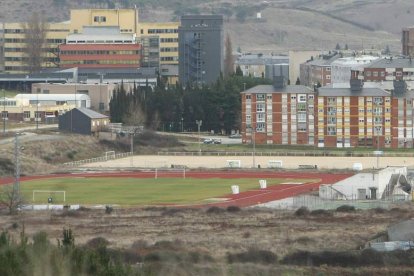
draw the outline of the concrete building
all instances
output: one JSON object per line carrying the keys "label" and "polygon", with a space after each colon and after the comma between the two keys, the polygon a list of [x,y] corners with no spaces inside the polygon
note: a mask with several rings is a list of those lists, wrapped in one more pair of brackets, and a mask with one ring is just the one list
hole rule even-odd
{"label": "concrete building", "polygon": [[182,84],[192,83],[201,84],[211,83],[216,81],[223,69],[223,54],[224,50],[223,43],[223,16],[219,15],[187,15],[181,17],[181,25],[179,28],[179,79]]}
{"label": "concrete building", "polygon": [[[44,57],[42,68],[54,68],[59,67],[60,60],[58,50],[59,45],[66,43],[66,37],[70,34],[80,34],[84,33],[84,28],[92,27],[97,28],[118,27],[121,34],[126,35],[134,35],[143,46],[142,52],[144,57],[143,66],[153,66],[155,57],[159,59],[155,64],[178,65],[178,30],[179,22],[152,23],[153,22],[139,22],[138,13],[138,9],[73,9],[70,14],[70,20],[60,23],[47,23],[46,34],[46,42],[43,53]],[[23,73],[27,72],[27,54],[24,52],[27,42],[24,35],[25,31],[24,23],[4,23],[0,25],[0,49],[4,49],[3,54],[0,58],[0,69],[4,67],[5,71],[11,73]],[[159,44],[158,49],[155,50],[154,42]]]}
{"label": "concrete building", "polygon": [[361,55],[363,56],[347,57],[339,58],[335,60],[331,63],[331,84],[338,83],[349,83],[351,76],[351,70],[356,70],[361,69],[368,66],[373,62],[374,62],[380,58],[377,56]]}
{"label": "concrete building", "polygon": [[269,65],[270,66],[283,64],[288,66],[289,62],[289,57],[287,56],[268,55],[260,54],[252,54],[250,53],[239,56],[234,65],[234,71],[239,66],[243,73],[243,76],[262,77],[267,77],[267,75],[273,79],[273,74],[266,72],[266,68],[270,69]]}
{"label": "concrete building", "polygon": [[23,122],[28,122],[32,121],[42,123],[44,122],[49,123],[55,122],[58,116],[59,115],[77,106],[81,106],[90,107],[90,98],[86,95],[78,95],[75,100],[74,95],[69,95],[65,94],[61,95],[47,94],[48,95],[19,94],[12,98],[0,98],[0,105],[2,108],[2,119],[6,119],[8,121]]}
{"label": "concrete building", "polygon": [[414,27],[408,27],[402,29],[402,55],[412,57],[414,56]]}
{"label": "concrete building", "polygon": [[319,197],[323,199],[336,200],[364,200],[368,199],[373,200],[379,199],[390,200],[407,200],[410,198],[411,186],[407,180],[407,167],[388,167],[378,171],[377,170],[370,172],[362,172],[331,185],[321,185],[319,189]]}
{"label": "concrete building", "polygon": [[50,94],[67,95],[71,95],[72,98],[76,97],[80,98],[86,95],[89,99],[89,105],[76,105],[79,107],[84,107],[92,109],[97,111],[104,112],[109,112],[109,103],[112,97],[114,89],[118,86],[115,84],[108,84],[106,83],[98,84],[66,83],[67,84],[43,83],[38,83],[32,85],[32,94],[27,94],[33,97],[40,96],[42,97]]}
{"label": "concrete building", "polygon": [[59,130],[81,134],[90,135],[99,135],[99,132],[107,129],[109,125],[110,121],[108,116],[101,114],[89,109],[81,107],[83,108],[75,108],[59,116]]}
{"label": "concrete building", "polygon": [[99,27],[83,26],[83,34],[71,34],[67,36],[66,43],[59,45],[60,68],[71,68],[75,67],[84,68],[137,68],[141,66],[141,45],[137,43],[136,34],[122,34],[118,26],[110,27]]}

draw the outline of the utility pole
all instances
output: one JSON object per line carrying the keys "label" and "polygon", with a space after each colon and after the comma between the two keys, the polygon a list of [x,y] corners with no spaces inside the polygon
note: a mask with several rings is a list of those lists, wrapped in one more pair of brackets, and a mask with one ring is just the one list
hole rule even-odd
{"label": "utility pole", "polygon": [[130,135],[131,139],[130,144],[131,142],[130,146],[131,150],[131,157],[130,164],[131,162],[131,167],[133,167],[133,142],[134,144],[133,138],[134,134],[131,130]]}
{"label": "utility pole", "polygon": [[36,130],[38,130],[39,122],[39,96],[38,98],[39,93],[37,91],[36,96],[37,94],[36,107],[37,105],[35,118],[36,122]]}
{"label": "utility pole", "polygon": [[15,181],[13,187],[13,202],[18,202],[19,200],[20,194],[20,156],[19,158],[20,150],[18,138],[18,135],[20,135],[20,133],[16,133],[15,136],[15,146],[14,150],[15,164]]}
{"label": "utility pole", "polygon": [[181,119],[181,132],[184,132],[183,124],[183,120],[184,120],[182,116]]}
{"label": "utility pole", "polygon": [[6,133],[6,109],[5,111],[6,102],[5,89],[1,89],[3,90],[3,111],[2,115],[3,119],[3,135],[7,134]]}
{"label": "utility pole", "polygon": [[202,120],[196,120],[196,123],[198,127],[198,137],[199,151],[199,155],[201,155],[201,148],[200,133],[200,128],[202,124]]}
{"label": "utility pole", "polygon": [[253,140],[253,168],[256,168],[256,164],[255,160],[256,150],[255,133],[255,129],[253,128],[252,128],[253,136],[252,134]]}

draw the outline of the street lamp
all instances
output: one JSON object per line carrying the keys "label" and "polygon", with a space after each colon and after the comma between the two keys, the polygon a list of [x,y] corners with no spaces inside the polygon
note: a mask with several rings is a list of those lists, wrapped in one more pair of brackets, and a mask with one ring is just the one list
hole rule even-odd
{"label": "street lamp", "polygon": [[252,158],[253,164],[253,168],[257,167],[256,166],[256,159],[255,161],[256,150],[255,133],[255,129],[252,127],[250,127],[250,130],[252,134],[252,139],[253,149]]}
{"label": "street lamp", "polygon": [[182,130],[184,129],[183,126],[183,120],[184,120],[182,116],[181,119],[181,132],[185,132]]}
{"label": "street lamp", "polygon": [[201,154],[201,148],[200,133],[200,128],[202,124],[202,120],[196,120],[196,123],[198,127],[198,137],[199,151],[200,156]]}

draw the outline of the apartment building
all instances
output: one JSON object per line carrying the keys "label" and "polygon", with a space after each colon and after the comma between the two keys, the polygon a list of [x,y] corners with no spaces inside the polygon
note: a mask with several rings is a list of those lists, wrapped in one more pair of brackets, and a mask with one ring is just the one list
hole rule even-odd
{"label": "apartment building", "polygon": [[[300,64],[300,74],[299,78],[302,84],[311,87],[318,85],[319,86],[323,86],[330,85],[332,80],[331,79],[331,63],[340,57],[335,52],[334,54],[322,55],[317,56],[313,57],[305,63]],[[291,81],[295,82],[297,80],[292,78]]]}
{"label": "apartment building", "polygon": [[367,65],[362,68],[352,71],[352,78],[357,79],[363,80],[365,82],[383,82],[390,81],[391,83],[395,80],[414,81],[414,61],[410,58],[383,58],[373,62]]}
{"label": "apartment building", "polygon": [[316,92],[303,86],[282,85],[277,79],[273,85],[260,85],[242,92],[242,139],[244,143],[250,143],[254,140],[258,144],[305,145],[317,147],[328,147],[347,148],[351,147],[396,148],[413,148],[413,93],[406,90],[406,84],[402,81],[395,81],[393,94],[379,88],[365,88],[361,80],[351,80],[347,87],[321,87]]}

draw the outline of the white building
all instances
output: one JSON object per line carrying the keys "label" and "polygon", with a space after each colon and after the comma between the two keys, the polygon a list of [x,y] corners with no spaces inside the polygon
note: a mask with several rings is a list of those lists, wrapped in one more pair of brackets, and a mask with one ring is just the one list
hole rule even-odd
{"label": "white building", "polygon": [[399,199],[406,200],[410,198],[409,190],[411,190],[411,186],[407,180],[407,167],[388,167],[378,171],[359,173],[355,175],[331,185],[321,185],[319,189],[319,197],[323,199],[338,200],[348,200],[381,199]]}
{"label": "white building", "polygon": [[363,69],[365,65],[372,63],[374,61],[379,59],[380,57],[376,56],[362,55],[363,56],[351,57],[346,57],[337,59],[331,63],[331,83],[349,83],[351,76],[351,69],[354,70]]}
{"label": "white building", "polygon": [[54,106],[73,105],[79,107],[91,108],[91,101],[89,96],[85,94],[18,94],[13,98],[16,102],[16,106],[26,106],[39,104],[39,106]]}

